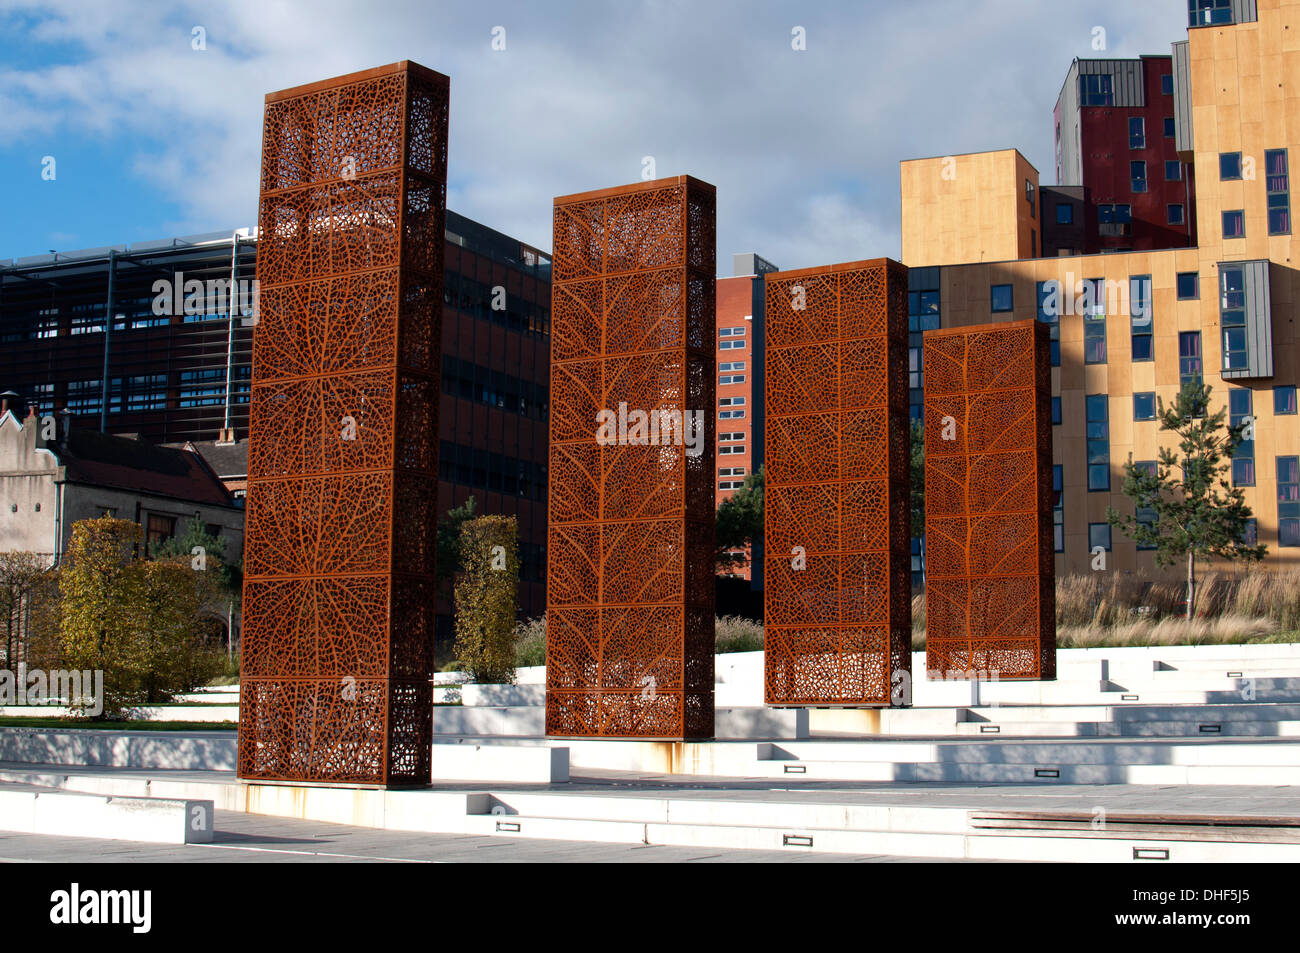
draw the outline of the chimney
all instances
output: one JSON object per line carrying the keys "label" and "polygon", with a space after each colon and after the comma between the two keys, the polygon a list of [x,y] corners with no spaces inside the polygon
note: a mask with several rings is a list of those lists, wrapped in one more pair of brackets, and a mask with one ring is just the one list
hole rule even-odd
{"label": "chimney", "polygon": [[219,433],[216,442],[217,445],[233,445],[236,443],[235,430],[232,426],[228,428],[219,428]]}
{"label": "chimney", "polygon": [[11,406],[16,406],[19,399],[20,395],[11,390],[0,393],[0,416],[10,410]]}
{"label": "chimney", "polygon": [[62,433],[62,438],[66,441],[70,436],[72,425],[73,413],[65,406],[60,415],[62,418],[62,425],[60,429]]}

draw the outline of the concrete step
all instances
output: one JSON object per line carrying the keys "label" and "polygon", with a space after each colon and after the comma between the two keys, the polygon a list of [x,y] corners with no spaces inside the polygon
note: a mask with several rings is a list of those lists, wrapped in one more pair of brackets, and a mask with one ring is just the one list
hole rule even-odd
{"label": "concrete step", "polygon": [[[545,735],[545,708],[536,706],[508,706],[468,705],[436,708],[434,712],[434,737],[480,737],[493,736],[503,738],[538,737]],[[715,736],[720,739],[759,739],[808,736],[809,715],[807,709],[775,709],[764,707],[719,708],[715,709]]]}
{"label": "concrete step", "polygon": [[669,799],[646,803],[626,798],[589,798],[585,804],[558,803],[552,798],[525,801],[503,793],[493,796],[492,816],[468,819],[467,830],[484,835],[689,846],[890,855],[959,859],[1101,862],[1133,862],[1149,858],[1175,862],[1282,861],[1300,859],[1300,832],[1295,819],[1278,819],[1273,825],[1247,817],[1232,827],[1211,826],[1208,818],[1179,818],[1168,824],[1154,818],[1104,817],[1100,826],[1094,816],[981,812],[936,808],[865,807],[724,801],[690,802]]}
{"label": "concrete step", "polygon": [[234,770],[236,765],[237,739],[234,731],[204,732],[158,732],[81,729],[58,730],[18,728],[0,728],[0,761],[6,762],[149,769]]}
{"label": "concrete step", "polygon": [[167,781],[156,778],[89,777],[72,773],[59,776],[65,785],[91,781],[145,784],[157,789],[182,786],[207,788],[220,808],[397,830],[627,843],[995,860],[1078,862],[1134,862],[1149,858],[1172,862],[1295,862],[1300,859],[1299,818],[1147,817],[1112,814],[1103,817],[1067,812],[1008,812],[925,806],[840,803],[830,800],[712,798],[511,791],[476,793],[328,789],[288,785],[242,785],[227,781]]}
{"label": "concrete step", "polygon": [[759,761],[878,763],[954,763],[1039,765],[1045,764],[1154,765],[1172,764],[1219,766],[1300,766],[1300,742],[1207,742],[1197,741],[1149,742],[1117,741],[971,741],[919,742],[887,741],[871,742],[798,742],[758,743],[754,754]]}
{"label": "concrete step", "polygon": [[954,727],[954,735],[960,737],[1167,737],[1300,737],[1300,721],[1225,721],[1213,722],[1191,721],[1133,721],[1122,720],[1113,722],[959,722]]}
{"label": "concrete step", "polygon": [[110,796],[0,784],[0,830],[20,833],[84,837],[177,844],[210,842],[213,836],[214,806],[211,800],[183,800],[152,797]]}

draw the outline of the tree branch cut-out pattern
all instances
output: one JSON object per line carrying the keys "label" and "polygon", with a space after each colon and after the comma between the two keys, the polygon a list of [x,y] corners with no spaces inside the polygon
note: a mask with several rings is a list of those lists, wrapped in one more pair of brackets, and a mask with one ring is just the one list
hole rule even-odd
{"label": "tree branch cut-out pattern", "polygon": [[931,678],[1050,679],[1055,677],[1055,620],[1051,482],[1050,368],[1047,327],[1037,321],[1026,321],[929,332],[924,336],[926,481],[927,669]]}
{"label": "tree branch cut-out pattern", "polygon": [[909,425],[907,379],[907,272],[900,264],[884,259],[766,275],[766,602],[765,695],[769,705],[886,705],[905,700],[897,674],[910,672]]}
{"label": "tree branch cut-out pattern", "polygon": [[434,566],[448,91],[448,78],[412,63],[401,63],[267,96],[264,131],[258,267],[260,317],[254,334],[238,775],[246,780],[425,785],[431,777]]}
{"label": "tree branch cut-out pattern", "polygon": [[[555,199],[552,310],[546,727],[548,735],[701,739],[713,736],[714,341],[715,337],[714,187],[686,177]],[[614,443],[600,439],[598,416],[604,410],[615,415]],[[634,413],[650,415],[658,425],[638,436]],[[698,431],[686,429],[693,412],[699,412]],[[628,440],[617,440],[620,415]]]}

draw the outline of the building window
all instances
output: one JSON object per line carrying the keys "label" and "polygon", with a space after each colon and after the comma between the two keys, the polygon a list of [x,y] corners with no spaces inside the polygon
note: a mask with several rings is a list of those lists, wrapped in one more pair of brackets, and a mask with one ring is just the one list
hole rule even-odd
{"label": "building window", "polygon": [[1026,179],[1025,184],[1025,192],[1027,201],[1030,207],[1030,212],[1031,218],[1036,218],[1036,204],[1035,187],[1031,180]]}
{"label": "building window", "polygon": [[74,414],[94,414],[100,413],[102,389],[100,380],[90,380],[88,381],[72,381],[67,384],[67,391],[66,408]]}
{"label": "building window", "polygon": [[720,363],[718,369],[720,373],[725,373],[745,370],[745,361],[736,361],[734,362],[728,362]]}
{"label": "building window", "polygon": [[720,420],[735,420],[744,419],[746,412],[743,410],[730,409],[720,411],[718,416]]}
{"label": "building window", "polygon": [[1163,121],[1163,133],[1165,138],[1176,138],[1176,123],[1174,117],[1166,117]]}
{"label": "building window", "polygon": [[1174,91],[1174,82],[1172,74],[1161,74],[1161,95],[1173,95]]}
{"label": "building window", "polygon": [[1300,547],[1300,457],[1293,456],[1277,457],[1277,478],[1279,537],[1279,547]]}
{"label": "building window", "polygon": [[[1255,486],[1255,441],[1251,439],[1241,441],[1234,452],[1232,462],[1232,477],[1234,486]],[[1229,391],[1229,420],[1232,427],[1239,427],[1253,422],[1253,392],[1246,388],[1234,388]]]}
{"label": "building window", "polygon": [[1185,217],[1184,206],[1181,204],[1169,204],[1167,207],[1167,224],[1180,226],[1185,224]]}
{"label": "building window", "polygon": [[723,385],[740,384],[746,382],[746,375],[742,374],[735,374],[733,375],[723,375],[719,377],[719,385]]}
{"label": "building window", "polygon": [[1130,166],[1131,190],[1135,193],[1145,193],[1147,189],[1146,161],[1131,161]]}
{"label": "building window", "polygon": [[1199,298],[1199,277],[1197,272],[1189,272],[1187,273],[1177,273],[1176,280],[1177,296],[1179,300],[1190,300]]}
{"label": "building window", "polygon": [[1051,413],[1053,426],[1062,424],[1062,398],[1058,396],[1051,398]]}
{"label": "building window", "polygon": [[1104,315],[1100,316],[1085,315],[1083,323],[1084,327],[1084,336],[1085,364],[1105,364],[1107,360],[1106,321]]}
{"label": "building window", "polygon": [[1289,167],[1287,149],[1267,150],[1265,156],[1268,219],[1269,235],[1285,235],[1291,233],[1289,202]]}
{"label": "building window", "polygon": [[1083,301],[1080,310],[1085,317],[1101,318],[1106,316],[1107,292],[1105,279],[1101,278],[1083,279],[1082,286]]}
{"label": "building window", "polygon": [[148,514],[146,527],[147,546],[151,548],[164,542],[175,535],[176,518],[152,513]]}
{"label": "building window", "polygon": [[1242,176],[1241,152],[1232,152],[1230,153],[1221,153],[1219,158],[1221,180],[1240,180]]}
{"label": "building window", "polygon": [[742,466],[735,467],[727,467],[719,468],[718,473],[719,477],[744,476],[746,472],[746,468]]}
{"label": "building window", "polygon": [[1079,77],[1081,86],[1081,101],[1084,106],[1114,106],[1113,76],[1100,74],[1088,74]]}
{"label": "building window", "polygon": [[1036,231],[1031,230],[1031,258],[1038,258]]}
{"label": "building window", "polygon": [[1153,331],[1153,320],[1151,290],[1151,276],[1130,276],[1130,306],[1132,345],[1132,361],[1153,361],[1152,335]]}
{"label": "building window", "polygon": [[[1132,220],[1131,205],[1127,204],[1098,204],[1098,220],[1100,225],[1123,225],[1130,224]],[[1120,230],[1113,234],[1123,234]]]}
{"label": "building window", "polygon": [[733,455],[745,453],[745,444],[727,444],[729,445],[719,447],[718,450],[719,455]]}
{"label": "building window", "polygon": [[[1157,516],[1155,510],[1149,507],[1135,507],[1135,518],[1139,524],[1149,527],[1155,526]],[[1154,461],[1139,461],[1134,463],[1134,469],[1151,477],[1158,476],[1158,464]],[[1151,550],[1157,548],[1153,545],[1148,545],[1137,544],[1137,550]]]}
{"label": "building window", "polygon": [[738,396],[734,397],[721,397],[718,402],[719,406],[742,406],[746,404],[746,398],[743,396]]}
{"label": "building window", "polygon": [[1089,523],[1089,541],[1090,551],[1095,551],[1098,547],[1107,552],[1111,551],[1111,527],[1109,523]]}
{"label": "building window", "polygon": [[726,350],[743,349],[745,346],[745,340],[724,340],[719,343],[719,350]]}
{"label": "building window", "polygon": [[1244,210],[1233,210],[1222,212],[1223,234],[1224,239],[1244,237]]}
{"label": "building window", "polygon": [[719,434],[718,438],[720,442],[744,440],[745,436],[744,432],[724,432]]}
{"label": "building window", "polygon": [[1273,387],[1274,409],[1274,415],[1297,415],[1297,387],[1293,385],[1284,385]]}
{"label": "building window", "polygon": [[1013,310],[1013,287],[1009,284],[991,285],[991,310],[995,313],[1009,312]]}
{"label": "building window", "polygon": [[1180,386],[1185,386],[1191,382],[1199,386],[1203,384],[1203,371],[1201,351],[1201,332],[1179,332],[1179,362]]}
{"label": "building window", "polygon": [[1055,279],[1037,283],[1038,320],[1049,325],[1051,365],[1055,367],[1060,365],[1060,348],[1059,335],[1060,331],[1059,316],[1062,309],[1061,288],[1060,282]]}
{"label": "building window", "polygon": [[1145,149],[1145,130],[1144,119],[1141,117],[1130,117],[1128,121],[1129,129],[1129,145],[1130,149]]}
{"label": "building window", "polygon": [[1173,182],[1182,181],[1182,167],[1181,162],[1174,160],[1167,160],[1164,164],[1166,181]]}
{"label": "building window", "polygon": [[1233,12],[1231,6],[1231,0],[1189,0],[1189,26],[1193,27],[1207,25],[1220,25],[1233,23]]}
{"label": "building window", "polygon": [[1156,396],[1154,392],[1141,392],[1133,394],[1134,406],[1134,421],[1152,421],[1156,419]]}
{"label": "building window", "polygon": [[1241,539],[1242,544],[1248,546],[1254,546],[1258,545],[1258,520],[1255,518],[1246,519]]}
{"label": "building window", "polygon": [[1247,341],[1244,267],[1224,264],[1220,269],[1221,295],[1221,327],[1223,338],[1223,370],[1246,369],[1249,365],[1249,353]]}
{"label": "building window", "polygon": [[909,291],[909,331],[913,333],[938,329],[941,323],[940,306],[940,293],[938,289],[933,290]]}
{"label": "building window", "polygon": [[729,327],[719,329],[719,337],[725,338],[730,337],[744,337],[746,333],[746,329],[743,325],[738,327]]}
{"label": "building window", "polygon": [[1073,205],[1065,203],[1056,203],[1056,223],[1059,225],[1069,225],[1073,224]]}
{"label": "building window", "polygon": [[1060,553],[1064,552],[1064,517],[1063,494],[1063,465],[1053,465],[1053,514],[1054,546],[1055,552]]}
{"label": "building window", "polygon": [[1088,491],[1109,491],[1110,483],[1108,397],[1103,394],[1086,396],[1086,407]]}

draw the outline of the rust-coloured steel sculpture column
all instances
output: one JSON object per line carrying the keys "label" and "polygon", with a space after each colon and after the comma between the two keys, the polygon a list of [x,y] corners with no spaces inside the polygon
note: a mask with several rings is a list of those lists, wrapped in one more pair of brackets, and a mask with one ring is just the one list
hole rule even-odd
{"label": "rust-coloured steel sculpture column", "polygon": [[555,198],[552,308],[546,727],[547,735],[701,739],[713,736],[714,602],[715,188],[685,176]]}
{"label": "rust-coloured steel sculpture column", "polygon": [[1055,679],[1055,617],[1052,506],[1049,336],[1046,325],[1030,320],[927,332],[924,337],[925,390],[927,670],[931,678],[995,680]]}
{"label": "rust-coloured steel sculpture column", "polygon": [[910,430],[908,406],[907,269],[896,261],[883,259],[766,274],[765,698],[768,705],[884,706],[910,702]]}
{"label": "rust-coloured steel sculpture column", "polygon": [[243,779],[426,785],[431,775],[435,510],[449,82],[444,75],[404,62],[266,96],[258,252],[259,322],[254,337],[238,774]]}

